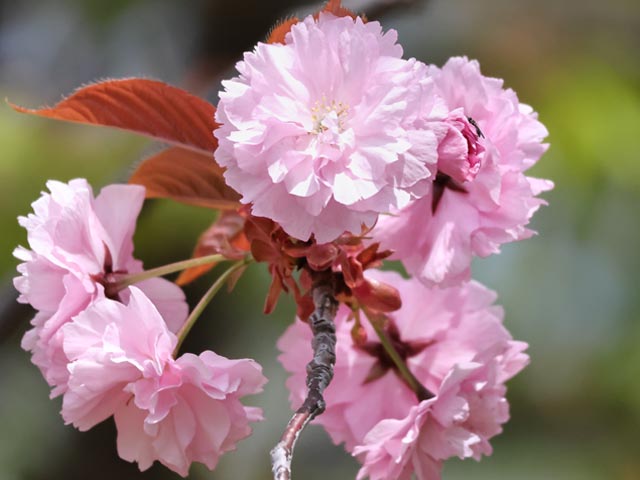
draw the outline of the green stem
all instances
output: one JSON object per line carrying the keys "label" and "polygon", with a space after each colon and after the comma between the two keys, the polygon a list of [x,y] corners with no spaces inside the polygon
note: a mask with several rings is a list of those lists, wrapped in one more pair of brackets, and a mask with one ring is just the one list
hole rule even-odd
{"label": "green stem", "polygon": [[373,328],[380,340],[383,347],[396,367],[401,378],[411,390],[415,392],[420,401],[434,397],[416,378],[412,373],[393,345],[391,341],[382,327],[381,323],[376,319],[371,319],[371,316],[367,315]]}
{"label": "green stem", "polygon": [[178,342],[174,350],[174,357],[176,356],[184,340],[195,323],[206,307],[232,274],[250,263],[253,259],[247,258],[237,262],[224,272],[218,278],[200,300],[194,308],[176,335],[178,338]]}
{"label": "green stem", "polygon": [[119,279],[116,283],[116,287],[117,291],[123,290],[127,287],[148,279],[162,276],[190,268],[208,264],[215,263],[227,260],[223,255],[217,254],[204,256],[176,262],[141,272],[127,275]]}

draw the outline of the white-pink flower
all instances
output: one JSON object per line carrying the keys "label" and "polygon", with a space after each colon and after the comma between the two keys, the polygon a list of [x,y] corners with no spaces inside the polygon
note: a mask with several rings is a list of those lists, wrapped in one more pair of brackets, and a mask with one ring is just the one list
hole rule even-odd
{"label": "white-pink flower", "polygon": [[412,199],[427,193],[435,169],[437,141],[435,134],[423,120],[433,107],[432,85],[426,74],[426,66],[413,59],[404,61],[395,30],[383,33],[379,23],[322,13],[317,20],[310,16],[293,26],[284,44],[260,44],[236,66],[241,75],[223,83],[216,119],[221,125],[214,133],[220,144],[214,155],[218,163],[226,168],[225,177],[230,186],[242,194],[244,203],[251,203],[253,214],[273,219],[295,238],[306,240],[313,234],[319,243],[330,242],[346,231],[359,234],[363,225],[372,227],[379,213],[406,206]]}
{"label": "white-pink flower", "polygon": [[[27,229],[29,249],[18,247],[13,254],[23,262],[18,267],[21,276],[15,278],[14,283],[20,294],[18,301],[31,304],[38,312],[32,322],[33,328],[24,335],[22,346],[33,354],[32,361],[39,367],[48,383],[53,387],[52,396],[65,392],[68,374],[66,366],[68,361],[62,349],[63,338],[60,329],[95,300],[104,296],[104,285],[111,273],[133,273],[142,271],[142,263],[133,258],[133,235],[137,218],[144,199],[144,187],[130,185],[109,185],[95,198],[87,180],[76,179],[66,183],[51,181],[46,183],[51,193],[45,193],[32,205],[34,213],[19,219],[20,225]],[[183,292],[177,286],[163,279],[151,279],[138,284],[159,308],[169,326],[176,331],[185,319],[188,311]],[[129,292],[123,290],[118,297],[125,301]]]}
{"label": "white-pink flower", "polygon": [[[336,443],[344,442],[347,450],[355,454],[364,463],[358,478],[386,479],[409,479],[414,472],[421,479],[438,479],[442,461],[452,456],[477,458],[491,453],[489,439],[501,431],[501,426],[508,418],[505,382],[525,366],[529,359],[523,352],[527,344],[513,341],[502,324],[502,309],[493,305],[496,295],[475,281],[447,289],[429,289],[416,279],[404,280],[396,273],[367,271],[375,278],[393,286],[403,293],[403,307],[391,314],[387,334],[413,374],[434,397],[420,401],[400,378],[373,331],[365,321],[368,341],[356,344],[351,336],[352,322],[347,321],[348,310],[340,310],[337,317],[337,357],[334,380],[324,393],[328,409],[314,421],[324,427]],[[277,343],[281,351],[280,362],[292,374],[287,383],[293,408],[298,406],[306,394],[304,366],[310,357],[308,326],[296,321]],[[393,401],[388,401],[389,392],[393,392]]]}
{"label": "white-pink flower", "polygon": [[548,132],[537,119],[537,115],[529,106],[520,103],[514,91],[503,88],[502,80],[482,76],[478,62],[460,58],[451,58],[442,69],[429,66],[429,75],[435,83],[437,96],[441,97],[450,113],[447,118],[432,118],[437,123],[444,123],[448,132],[440,141],[438,148],[438,170],[431,193],[413,202],[393,215],[381,217],[373,233],[375,240],[381,241],[384,247],[393,249],[408,271],[429,285],[448,286],[470,278],[470,263],[474,255],[484,257],[499,252],[501,244],[528,238],[534,233],[526,227],[535,211],[546,203],[536,195],[553,187],[552,182],[526,176],[524,172],[537,162],[549,145],[542,143]]}
{"label": "white-pink flower", "polygon": [[70,362],[68,386],[63,398],[62,417],[81,430],[86,430],[114,414],[118,431],[118,452],[123,459],[138,462],[140,469],[145,471],[156,460],[185,477],[192,462],[202,462],[213,470],[220,455],[235,448],[236,443],[252,433],[248,423],[262,419],[261,410],[254,407],[244,407],[240,401],[241,397],[260,392],[266,381],[258,364],[248,359],[230,360],[207,350],[200,355],[186,354],[174,360],[172,355],[177,343],[175,335],[171,333],[153,303],[137,287],[130,287],[130,297],[127,304],[104,298],[99,299],[63,327],[64,351]]}

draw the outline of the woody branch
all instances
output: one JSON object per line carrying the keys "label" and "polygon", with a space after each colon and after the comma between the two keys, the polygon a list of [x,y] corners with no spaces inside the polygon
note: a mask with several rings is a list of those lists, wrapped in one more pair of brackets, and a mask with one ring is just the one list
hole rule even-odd
{"label": "woody branch", "polygon": [[336,340],[334,320],[338,306],[331,271],[316,273],[312,293],[315,309],[308,322],[313,333],[312,345],[313,359],[306,365],[308,394],[305,400],[289,421],[279,442],[271,452],[272,468],[274,480],[291,480],[291,462],[296,441],[302,431],[310,421],[325,410],[325,402],[322,394],[333,378],[334,366],[336,358],[335,353]]}

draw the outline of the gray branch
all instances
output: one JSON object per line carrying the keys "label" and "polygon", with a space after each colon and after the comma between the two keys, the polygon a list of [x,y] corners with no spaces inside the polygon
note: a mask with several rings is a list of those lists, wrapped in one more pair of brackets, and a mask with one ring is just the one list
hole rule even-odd
{"label": "gray branch", "polygon": [[324,411],[326,405],[322,394],[333,378],[334,368],[336,358],[335,353],[336,340],[334,320],[338,305],[335,294],[331,272],[322,272],[317,274],[312,292],[315,310],[309,319],[309,324],[313,333],[312,346],[314,356],[307,366],[307,396],[301,407],[297,410],[287,425],[280,441],[271,452],[272,468],[274,480],[291,480],[291,462],[296,441],[308,422]]}

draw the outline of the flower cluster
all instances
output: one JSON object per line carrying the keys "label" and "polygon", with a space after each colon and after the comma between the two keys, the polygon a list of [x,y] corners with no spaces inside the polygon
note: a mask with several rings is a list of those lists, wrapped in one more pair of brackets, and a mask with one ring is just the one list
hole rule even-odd
{"label": "flower cluster", "polygon": [[[66,392],[68,378],[67,359],[63,351],[61,328],[96,300],[106,295],[105,287],[114,280],[117,274],[136,273],[142,271],[142,263],[133,258],[133,235],[137,218],[145,196],[144,188],[136,186],[112,185],[105,187],[95,199],[90,185],[83,179],[76,179],[67,184],[55,181],[46,183],[51,193],[45,193],[32,205],[34,213],[19,219],[20,225],[27,229],[30,250],[18,246],[13,255],[24,262],[17,267],[21,275],[13,282],[20,293],[18,301],[31,304],[38,312],[32,323],[33,327],[23,338],[23,348],[33,353],[32,359],[53,389],[52,396]],[[188,309],[182,290],[166,280],[153,278],[137,285],[152,300],[172,331],[177,332],[187,316]],[[129,292],[123,291],[108,295],[115,297],[126,297]]]}
{"label": "flower cluster", "polygon": [[[210,351],[177,356],[180,344],[201,312],[226,281],[232,287],[250,261],[266,263],[272,278],[264,313],[272,312],[282,291],[292,293],[298,306],[298,318],[278,341],[292,405],[297,410],[272,454],[274,479],[289,479],[293,446],[301,430],[312,418],[363,464],[356,478],[439,480],[443,462],[450,457],[478,459],[491,453],[490,439],[500,432],[509,415],[505,383],[527,365],[526,343],[514,341],[502,323],[503,313],[493,292],[471,279],[471,258],[499,253],[502,244],[531,237],[527,224],[544,201],[537,196],[553,183],[525,175],[546,150],[546,130],[533,111],[499,80],[482,76],[478,62],[453,57],[441,68],[404,57],[395,32],[350,13],[336,0],[330,0],[323,10],[302,20],[288,19],[236,65],[239,75],[225,82],[218,107],[160,82],[132,79],[89,86],[53,108],[30,112],[50,117],[77,120],[76,111],[89,111],[98,123],[130,129],[170,141],[174,146],[144,161],[130,180],[147,186],[110,185],[95,198],[87,181],[48,182],[49,191],[33,204],[34,213],[18,220],[27,229],[29,249],[17,247],[19,302],[29,303],[38,311],[22,343],[52,388],[52,397],[62,395],[62,418],[83,431],[112,416],[118,428],[118,453],[144,470],[157,460],[184,477],[195,460],[213,469],[222,455],[251,433],[250,423],[262,419],[261,409],[242,405],[241,397],[259,392],[265,382],[260,366],[248,359],[231,360]],[[194,258],[146,271],[133,256],[133,232],[145,195],[224,210],[196,244]],[[214,283],[190,314],[181,288],[156,276],[183,271],[176,283],[184,285],[226,259],[235,262]],[[377,269],[388,259],[401,261],[411,279]],[[135,115],[127,119],[124,99],[134,100]]]}
{"label": "flower cluster", "polygon": [[17,268],[22,275],[15,279],[21,302],[30,303],[38,312],[33,321],[34,326],[23,338],[23,347],[33,353],[32,359],[52,387],[52,396],[63,394],[62,417],[83,431],[114,415],[118,430],[118,451],[122,458],[137,462],[143,471],[157,460],[185,477],[192,461],[199,461],[214,469],[220,454],[232,449],[238,441],[250,434],[249,422],[261,419],[260,409],[241,406],[240,397],[259,392],[265,381],[258,364],[250,360],[230,360],[208,351],[198,356],[189,354],[173,359],[178,340],[175,334],[184,323],[188,309],[182,290],[173,283],[157,278],[146,279],[134,286],[118,289],[117,278],[142,271],[142,264],[133,258],[133,236],[136,220],[144,198],[144,188],[130,185],[113,185],[105,188],[96,199],[86,180],[78,179],[68,183],[48,182],[49,191],[33,204],[34,214],[19,219],[27,230],[30,250],[19,247],[14,254],[24,262]]}
{"label": "flower cluster", "polygon": [[[538,160],[547,147],[542,141],[547,133],[530,107],[520,104],[514,92],[503,88],[501,80],[483,77],[477,62],[455,57],[440,68],[398,58],[390,61],[389,54],[370,41],[365,60],[355,60],[350,54],[364,24],[349,17],[322,15],[292,26],[282,45],[261,45],[238,65],[241,76],[226,84],[218,113],[220,146],[215,157],[228,167],[227,179],[252,205],[253,212],[276,221],[291,237],[341,245],[344,235],[365,233],[369,243],[390,250],[413,278],[407,281],[394,274],[367,270],[365,280],[401,291],[402,307],[393,312],[381,311],[372,300],[349,296],[336,316],[336,360],[333,383],[325,391],[326,410],[315,421],[324,426],[335,443],[340,443],[363,463],[357,478],[384,480],[403,478],[438,479],[443,461],[451,456],[477,458],[491,453],[490,440],[508,419],[505,382],[527,365],[526,344],[514,341],[502,325],[502,311],[493,305],[496,295],[469,278],[472,257],[499,253],[500,244],[532,236],[526,225],[543,201],[536,195],[553,187],[549,181],[527,177],[524,172]],[[292,375],[288,381],[293,409],[301,406],[307,397],[308,373],[303,366],[313,358],[307,346],[314,338],[305,323],[296,321],[279,340],[282,364]],[[323,130],[319,141],[315,130],[305,128],[305,112],[317,113],[311,102],[318,92],[336,99],[352,93],[351,82],[361,82],[377,82],[351,96],[349,114],[338,112],[338,133],[352,135],[353,141],[345,146]],[[340,29],[340,56],[316,41],[315,59],[339,62],[340,68],[321,70],[332,74],[311,76],[297,57],[308,54],[310,37],[328,35]],[[386,73],[398,88],[411,87],[393,107],[375,94],[392,90],[361,67],[375,61],[389,66]],[[328,167],[360,182],[373,181],[369,202],[352,201],[362,189],[326,174]],[[276,73],[287,77],[282,91],[264,88],[271,71],[262,64],[272,58],[286,59]],[[307,208],[317,197],[299,192],[304,181],[320,185],[331,193],[315,211]],[[405,151],[394,151],[381,132],[395,127],[393,138],[409,142]],[[341,156],[307,148],[307,143],[318,141],[331,142]],[[286,156],[277,151],[283,144],[269,142],[269,135],[285,131]],[[411,64],[414,77],[407,85],[397,80]],[[370,149],[369,138],[359,132],[373,132],[379,140],[377,150]],[[391,33],[381,34],[377,22],[366,26],[378,32],[377,41],[382,44]],[[343,264],[332,268],[348,280],[350,270]],[[382,193],[393,184],[395,203]],[[381,115],[366,102],[371,101],[388,112]],[[253,136],[242,137],[250,118]],[[304,165],[305,178],[296,175],[297,165]],[[398,171],[411,176],[411,181],[399,180]],[[279,209],[285,203],[305,211]],[[394,391],[394,402],[386,401],[389,391]],[[249,176],[255,182],[234,181]],[[335,214],[335,203],[340,204],[340,215]],[[293,158],[284,171],[280,165]],[[356,211],[359,224],[350,220]],[[325,225],[330,211],[331,227]]]}
{"label": "flower cluster", "polygon": [[284,44],[260,44],[236,66],[241,75],[225,83],[215,119],[222,125],[214,132],[220,143],[214,158],[226,169],[226,182],[243,195],[243,203],[251,203],[253,214],[274,220],[292,237],[305,241],[312,235],[318,243],[332,242],[346,231],[356,235],[378,223],[371,235],[405,264],[408,271],[429,285],[451,285],[470,278],[471,255],[487,256],[498,252],[501,244],[533,235],[525,226],[543,201],[535,196],[552,187],[551,182],[525,176],[523,172],[535,164],[547,147],[541,142],[547,133],[530,107],[520,104],[514,91],[503,89],[501,80],[482,76],[477,62],[454,57],[441,69],[403,58],[393,30],[383,33],[379,23],[321,13],[318,19],[310,17],[292,26]]}
{"label": "flower cluster", "polygon": [[[384,327],[387,336],[416,378],[433,395],[421,400],[401,379],[394,364],[369,325],[363,323],[366,334],[354,338],[351,333],[350,311],[345,306],[336,314],[337,356],[334,380],[326,391],[327,410],[315,420],[325,428],[335,443],[344,443],[346,449],[361,460],[363,465],[358,478],[386,479],[409,478],[414,471],[423,479],[438,479],[442,461],[452,456],[479,458],[492,452],[488,439],[499,433],[508,416],[504,382],[520,371],[529,361],[523,352],[527,345],[513,340],[502,324],[502,309],[493,305],[496,295],[475,281],[447,289],[429,289],[416,279],[406,280],[391,272],[371,272],[372,277],[396,287],[403,295],[403,307],[387,316]],[[292,374],[287,382],[293,407],[298,408],[305,396],[305,362],[311,358],[307,346],[311,336],[305,324],[298,321],[290,326],[278,343],[281,364]],[[393,401],[388,401],[389,392],[393,392]]]}

